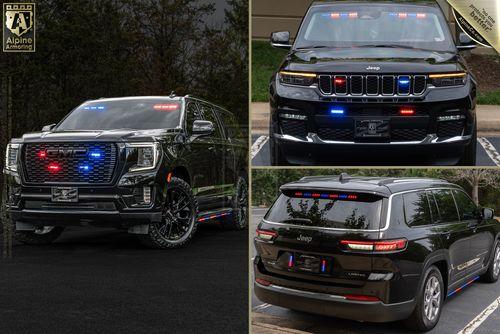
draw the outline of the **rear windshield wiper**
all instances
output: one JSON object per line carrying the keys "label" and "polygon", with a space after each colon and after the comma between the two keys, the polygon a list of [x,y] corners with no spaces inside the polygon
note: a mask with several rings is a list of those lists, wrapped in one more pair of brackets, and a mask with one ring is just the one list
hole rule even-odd
{"label": "rear windshield wiper", "polygon": [[289,218],[291,219],[286,219],[279,222],[279,223],[286,224],[291,224],[308,225],[312,225],[312,221],[310,219],[302,218]]}

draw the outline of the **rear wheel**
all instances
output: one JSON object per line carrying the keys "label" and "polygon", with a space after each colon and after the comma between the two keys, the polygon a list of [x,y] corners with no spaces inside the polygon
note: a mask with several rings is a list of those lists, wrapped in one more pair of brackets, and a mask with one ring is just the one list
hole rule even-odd
{"label": "rear wheel", "polygon": [[405,324],[408,328],[419,331],[428,331],[435,327],[439,320],[441,314],[444,297],[444,286],[442,276],[437,267],[431,266],[426,272],[424,277],[425,277],[424,283],[418,294],[416,306],[410,317],[406,319]]}
{"label": "rear wheel", "polygon": [[41,227],[37,227],[34,231],[14,231],[14,238],[18,241],[27,244],[36,245],[40,245],[49,244],[53,242],[61,235],[64,230],[64,227],[45,226]]}
{"label": "rear wheel", "polygon": [[159,223],[150,224],[148,234],[138,236],[144,245],[153,248],[162,249],[179,248],[186,245],[192,238],[196,231],[196,224],[197,202],[191,188],[188,183],[181,179],[176,177],[172,177],[168,185],[165,204],[162,213],[162,221]]}
{"label": "rear wheel", "polygon": [[492,257],[487,271],[486,272],[486,273],[481,276],[481,279],[486,282],[491,283],[497,282],[500,276],[500,243],[498,242],[497,242],[493,251]]}

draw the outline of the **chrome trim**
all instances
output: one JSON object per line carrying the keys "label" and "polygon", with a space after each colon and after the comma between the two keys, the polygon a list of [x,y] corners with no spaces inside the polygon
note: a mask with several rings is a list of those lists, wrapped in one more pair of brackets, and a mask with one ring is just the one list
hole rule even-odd
{"label": "chrome trim", "polygon": [[305,143],[326,144],[351,145],[417,145],[449,143],[463,141],[471,139],[471,135],[463,136],[457,136],[449,138],[443,140],[439,140],[439,137],[435,134],[429,134],[421,141],[402,141],[385,143],[379,142],[371,142],[363,143],[351,141],[343,141],[323,140],[315,133],[309,133],[305,139],[300,138],[285,134],[281,134],[275,133],[274,136],[275,138],[289,141]]}
{"label": "chrome trim", "polygon": [[291,49],[292,48],[292,44],[276,43],[271,43],[271,45],[272,47],[281,48]]}
{"label": "chrome trim", "polygon": [[[318,75],[318,88],[320,91],[322,93],[326,95],[331,95],[333,91],[333,87],[330,75]],[[330,92],[326,92],[322,90],[321,79],[322,77],[326,77],[328,79],[330,87]]]}
{"label": "chrome trim", "polygon": [[[376,96],[380,95],[380,84],[379,80],[380,76],[378,75],[366,75],[366,95],[369,96]],[[373,77],[377,79],[377,93],[374,94],[368,93],[368,81],[370,77]]]}
{"label": "chrome trim", "polygon": [[[427,83],[428,85],[427,76],[425,75],[415,75],[413,78],[413,95],[420,96],[427,90]],[[423,77],[424,79],[424,89],[420,92],[416,92],[415,89],[415,80],[419,77]]]}

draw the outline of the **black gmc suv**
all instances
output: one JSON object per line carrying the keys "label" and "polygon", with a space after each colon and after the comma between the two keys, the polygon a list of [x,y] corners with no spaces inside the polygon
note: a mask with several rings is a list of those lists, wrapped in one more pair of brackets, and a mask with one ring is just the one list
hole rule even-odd
{"label": "black gmc suv", "polygon": [[445,299],[480,278],[487,282],[497,282],[500,272],[500,224],[493,216],[493,209],[479,209],[466,193],[458,186],[439,179],[353,177],[343,174],[339,177],[308,177],[282,186],[280,195],[257,228],[255,240],[257,255],[254,260],[255,281],[254,288],[256,296],[264,302],[296,310],[362,321],[383,322],[406,319],[406,325],[417,330],[428,330],[437,325]]}
{"label": "black gmc suv", "polygon": [[372,164],[444,164],[475,165],[476,153],[476,81],[467,69],[466,64],[459,50],[475,48],[475,44],[463,32],[459,37],[461,46],[456,46],[441,8],[433,1],[416,1],[412,3],[397,1],[341,1],[312,3],[305,16],[292,46],[289,32],[272,33],[271,41],[273,46],[290,50],[277,72],[272,76],[270,84],[270,141],[271,161],[272,165],[298,164],[303,165],[330,163]]}
{"label": "black gmc suv", "polygon": [[233,115],[225,109],[197,98],[172,96],[166,97],[141,97],[105,98],[86,102],[76,108],[58,124],[44,127],[41,133],[26,134],[21,139],[12,139],[7,148],[5,173],[9,186],[8,204],[11,221],[16,224],[15,239],[25,243],[41,244],[53,242],[67,225],[90,225],[123,228],[134,234],[138,234],[143,243],[154,248],[171,248],[183,246],[191,239],[199,223],[216,220],[229,227],[243,229],[247,224],[247,155],[246,142]]}

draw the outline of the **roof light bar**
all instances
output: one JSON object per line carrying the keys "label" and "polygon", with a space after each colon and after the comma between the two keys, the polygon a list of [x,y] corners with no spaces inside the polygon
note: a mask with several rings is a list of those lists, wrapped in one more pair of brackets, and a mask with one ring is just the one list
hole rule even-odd
{"label": "roof light bar", "polygon": [[178,109],[179,108],[179,104],[175,103],[173,104],[156,104],[152,107],[156,110],[165,111],[173,111]]}

